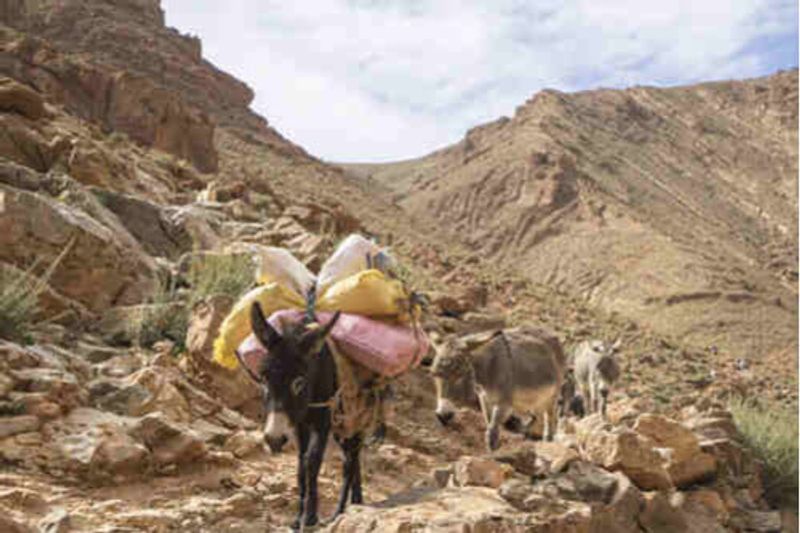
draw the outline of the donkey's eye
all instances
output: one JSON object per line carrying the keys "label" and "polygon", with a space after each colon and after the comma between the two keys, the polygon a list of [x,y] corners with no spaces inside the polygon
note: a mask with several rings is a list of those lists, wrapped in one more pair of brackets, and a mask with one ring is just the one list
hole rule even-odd
{"label": "donkey's eye", "polygon": [[306,387],[306,379],[303,377],[297,377],[292,381],[290,386],[292,394],[295,396],[300,396],[304,391]]}

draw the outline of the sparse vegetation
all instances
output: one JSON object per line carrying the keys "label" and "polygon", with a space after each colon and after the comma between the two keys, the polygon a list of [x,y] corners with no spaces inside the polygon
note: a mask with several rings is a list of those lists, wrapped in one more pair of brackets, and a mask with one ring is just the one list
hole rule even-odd
{"label": "sparse vegetation", "polygon": [[35,319],[40,294],[47,288],[47,284],[57,266],[72,246],[71,241],[41,275],[37,275],[36,271],[41,263],[37,261],[26,270],[22,270],[10,265],[0,265],[0,338],[18,341],[28,341],[30,334],[30,328]]}
{"label": "sparse vegetation", "polygon": [[192,263],[187,277],[188,289],[179,289],[176,285],[175,280],[163,281],[147,305],[142,306],[129,325],[129,336],[139,346],[150,347],[159,340],[168,339],[175,343],[176,350],[180,351],[184,346],[191,311],[196,304],[212,296],[222,294],[237,298],[253,286],[254,281],[253,267],[249,256],[235,255],[210,254],[200,257]]}
{"label": "sparse vegetation", "polygon": [[796,508],[798,501],[798,420],[795,412],[776,406],[766,407],[753,402],[739,400],[732,403],[731,409],[745,445],[749,447],[763,463],[763,480],[766,498],[769,503],[777,508],[786,506]]}
{"label": "sparse vegetation", "polygon": [[39,295],[44,287],[44,282],[34,276],[28,271],[23,271],[7,265],[0,269],[0,338],[19,341],[26,338],[36,310]]}

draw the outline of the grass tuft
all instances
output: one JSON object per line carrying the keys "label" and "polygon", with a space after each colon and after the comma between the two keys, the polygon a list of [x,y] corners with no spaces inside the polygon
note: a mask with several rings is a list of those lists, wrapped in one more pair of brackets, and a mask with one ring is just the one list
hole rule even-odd
{"label": "grass tuft", "polygon": [[51,277],[60,262],[72,247],[74,240],[65,247],[41,275],[35,273],[41,263],[37,260],[26,270],[22,270],[10,265],[0,265],[0,338],[21,342],[28,342],[30,338],[30,330],[35,321],[38,309],[39,297],[46,288]]}
{"label": "grass tuft", "polygon": [[766,500],[775,508],[791,507],[796,508],[798,503],[798,423],[797,414],[781,407],[772,407],[768,409],[755,403],[739,400],[731,404],[731,411],[744,442],[763,463],[763,480]]}
{"label": "grass tuft", "polygon": [[137,345],[149,348],[158,341],[166,339],[174,342],[177,353],[185,348],[185,340],[189,325],[191,311],[196,304],[216,295],[227,295],[237,299],[254,285],[254,269],[250,256],[240,255],[225,255],[209,254],[198,258],[192,263],[186,281],[189,288],[179,289],[173,280],[162,282],[152,297],[132,319],[128,329],[130,337]]}

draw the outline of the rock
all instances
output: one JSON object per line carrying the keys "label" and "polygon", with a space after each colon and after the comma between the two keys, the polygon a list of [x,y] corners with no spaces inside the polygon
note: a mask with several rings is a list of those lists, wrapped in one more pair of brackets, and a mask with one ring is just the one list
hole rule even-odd
{"label": "rock", "polygon": [[48,442],[58,454],[50,468],[59,468],[88,476],[91,480],[100,481],[118,476],[129,477],[137,477],[143,473],[149,463],[149,456],[145,448],[130,438],[126,432],[131,420],[108,413],[89,408],[77,408],[64,418],[45,424],[42,431]]}
{"label": "rock", "polygon": [[730,521],[732,526],[741,530],[756,532],[778,532],[782,531],[782,524],[780,512],[776,511],[742,510],[733,514]]}
{"label": "rock", "polygon": [[161,88],[142,76],[138,76],[130,72],[120,71],[112,77],[112,87],[106,117],[107,124],[113,129],[127,133],[131,138],[145,145],[152,146],[190,161],[200,172],[216,172],[218,165],[218,156],[213,142],[214,124],[206,114],[187,105],[178,94]]}
{"label": "rock", "polygon": [[45,116],[46,112],[42,96],[31,88],[5,76],[0,76],[0,111],[5,112],[14,112],[33,120],[37,120]]}
{"label": "rock", "polygon": [[213,344],[222,322],[227,315],[233,302],[228,296],[214,296],[195,306],[190,318],[186,339],[188,362],[193,373],[198,374],[206,389],[210,391],[228,407],[235,409],[245,407],[244,411],[254,415],[258,413],[261,407],[261,390],[255,382],[239,369],[232,370],[223,367],[213,362]]}
{"label": "rock", "polygon": [[129,414],[133,416],[140,416],[148,413],[161,412],[167,419],[183,422],[191,420],[191,411],[188,403],[175,383],[183,379],[176,369],[170,369],[146,367],[127,377],[124,381],[125,386],[135,391],[144,389],[148,393],[146,398],[134,393],[128,397],[128,404]]}
{"label": "rock", "polygon": [[193,462],[203,458],[207,454],[207,449],[202,439],[188,428],[170,421],[162,413],[152,413],[140,419],[132,429],[131,434],[144,443],[151,452],[156,463],[160,465],[181,464]]}
{"label": "rock", "polygon": [[545,479],[536,484],[536,490],[546,496],[593,503],[610,503],[617,489],[618,480],[617,476],[593,465],[582,461],[573,461],[565,472]]}
{"label": "rock", "polygon": [[629,478],[620,472],[614,474],[616,478],[616,488],[610,500],[603,505],[593,505],[592,522],[592,531],[615,533],[613,532],[625,533],[632,531],[639,531],[639,515],[644,507],[644,498],[642,494]]}
{"label": "rock", "polygon": [[705,453],[713,456],[716,460],[720,473],[725,473],[729,475],[738,476],[742,474],[745,460],[745,452],[741,445],[736,442],[725,438],[720,439],[704,440],[699,442],[700,449]]}
{"label": "rock", "polygon": [[47,501],[41,496],[39,492],[22,488],[12,487],[0,489],[0,505],[4,505],[10,508],[22,510],[27,514],[40,514],[47,509]]}
{"label": "rock", "polygon": [[549,473],[557,473],[562,471],[570,465],[574,461],[579,459],[579,453],[565,442],[557,442],[537,441],[534,446],[539,458],[543,460],[548,466]]}
{"label": "rock", "polygon": [[53,510],[44,518],[39,523],[39,528],[42,533],[65,533],[72,530],[69,513],[64,508],[57,508]]}
{"label": "rock", "polygon": [[459,486],[482,486],[496,488],[500,486],[504,480],[508,478],[513,471],[511,467],[493,460],[479,457],[467,456],[463,456],[454,464],[454,481]]}
{"label": "rock", "polygon": [[263,437],[256,431],[238,431],[229,437],[225,443],[224,449],[233,453],[236,458],[243,458],[255,452],[263,449]]}
{"label": "rock", "polygon": [[661,492],[649,492],[644,494],[644,508],[639,516],[639,523],[644,531],[648,533],[682,533],[687,531],[689,526],[686,517],[681,509],[673,506],[666,494]]}
{"label": "rock", "polygon": [[124,512],[112,515],[113,521],[122,528],[133,528],[134,531],[166,531],[175,526],[177,526],[180,520],[180,514],[175,511],[167,509],[141,509],[137,510]]}
{"label": "rock", "polygon": [[390,533],[406,533],[414,531],[466,531],[485,533],[513,531],[553,531],[577,532],[589,530],[591,512],[589,506],[578,502],[544,501],[537,495],[532,496],[541,503],[540,513],[520,513],[494,490],[482,487],[465,487],[457,489],[451,488],[439,490],[427,489],[398,494],[376,506],[354,506],[328,527],[331,533],[353,533],[367,531],[378,531]]}
{"label": "rock", "polygon": [[668,474],[662,465],[662,458],[653,448],[653,442],[626,428],[611,428],[599,415],[595,414],[576,422],[576,437],[587,459],[611,471],[622,471],[640,488],[646,490],[659,490],[669,488],[672,484]]}
{"label": "rock", "polygon": [[152,259],[134,246],[135,240],[128,234],[123,235],[102,224],[84,211],[41,195],[0,185],[0,193],[4,198],[4,208],[0,213],[0,260],[17,265],[29,265],[36,259],[47,265],[53,264],[60,254],[65,253],[48,280],[49,284],[61,294],[84,305],[92,312],[102,311],[112,305],[141,302],[156,288],[156,269]]}
{"label": "rock", "polygon": [[685,493],[686,498],[683,507],[687,514],[709,514],[713,521],[725,525],[729,518],[729,512],[721,496],[716,491],[707,489],[699,489]]}
{"label": "rock", "polygon": [[88,400],[87,394],[73,374],[59,368],[35,367],[12,371],[11,374],[15,381],[17,390],[36,393],[44,393],[48,399],[68,410],[81,405],[85,405]]}
{"label": "rock", "polygon": [[7,533],[34,533],[35,529],[20,521],[18,521],[11,516],[0,506],[0,531]]}
{"label": "rock", "polygon": [[4,417],[0,418],[0,438],[5,438],[20,433],[32,432],[38,430],[41,424],[40,420],[36,416],[24,415],[23,416],[9,417]]}
{"label": "rock", "polygon": [[222,219],[219,215],[194,204],[183,206],[163,208],[162,216],[173,230],[183,235],[188,235],[191,241],[192,250],[210,250],[220,247],[220,237],[215,227],[219,225]]}
{"label": "rock", "polygon": [[634,430],[650,439],[660,448],[668,448],[670,452],[663,454],[667,459],[664,466],[669,474],[673,484],[678,487],[685,487],[697,482],[708,480],[716,474],[716,462],[713,456],[702,451],[697,438],[694,433],[680,424],[663,416],[647,413],[639,416],[634,426]]}
{"label": "rock", "polygon": [[161,207],[153,203],[131,196],[118,193],[104,189],[94,188],[91,190],[107,208],[118,216],[123,225],[142,245],[145,251],[152,256],[176,259],[183,254],[192,250],[193,242],[191,235],[184,226],[180,224]]}
{"label": "rock", "polygon": [[540,464],[537,460],[537,447],[535,443],[528,441],[523,441],[502,447],[491,454],[491,458],[495,461],[509,465],[515,470],[520,473],[529,476],[535,476],[541,473],[541,468]]}
{"label": "rock", "polygon": [[201,437],[204,442],[219,446],[224,446],[226,442],[231,436],[232,432],[228,429],[203,419],[196,419],[191,424],[191,428]]}

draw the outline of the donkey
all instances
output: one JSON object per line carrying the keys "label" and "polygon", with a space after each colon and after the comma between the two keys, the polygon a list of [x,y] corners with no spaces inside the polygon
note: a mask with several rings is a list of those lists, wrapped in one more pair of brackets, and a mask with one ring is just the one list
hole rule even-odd
{"label": "donkey", "polygon": [[486,424],[486,446],[491,451],[499,447],[499,429],[501,425],[511,430],[519,429],[521,422],[511,411],[536,416],[543,413],[545,420],[545,440],[553,440],[557,423],[556,409],[565,366],[565,357],[558,339],[539,328],[522,327],[460,338],[451,338],[438,348],[431,367],[437,394],[436,416],[443,425],[447,425],[454,417],[455,410],[453,402],[468,404],[477,398]]}
{"label": "donkey", "polygon": [[[317,481],[331,427],[331,401],[338,387],[335,361],[325,340],[340,316],[338,311],[326,325],[314,327],[306,323],[285,325],[283,335],[270,326],[258,302],[252,305],[250,319],[253,332],[269,353],[262,362],[257,379],[261,382],[267,416],[264,433],[264,437],[272,453],[279,453],[288,440],[289,431],[293,430],[298,449],[297,479],[299,492],[299,510],[291,529],[315,525],[318,521],[318,502]],[[344,452],[343,481],[339,501],[333,518],[344,512],[349,494],[351,503],[358,504],[363,502],[359,455],[363,438],[360,433],[345,439],[333,436]]]}
{"label": "donkey", "polygon": [[612,387],[619,377],[621,372],[615,356],[621,344],[621,339],[617,339],[616,343],[610,344],[600,340],[590,340],[584,341],[577,346],[573,352],[574,372],[584,400],[588,402],[588,412],[593,413],[599,412],[605,417],[609,393]]}
{"label": "donkey", "polygon": [[577,385],[575,379],[573,368],[567,368],[561,388],[558,403],[558,415],[559,419],[570,417],[571,414],[581,418],[585,415],[584,400],[581,394],[577,394]]}

